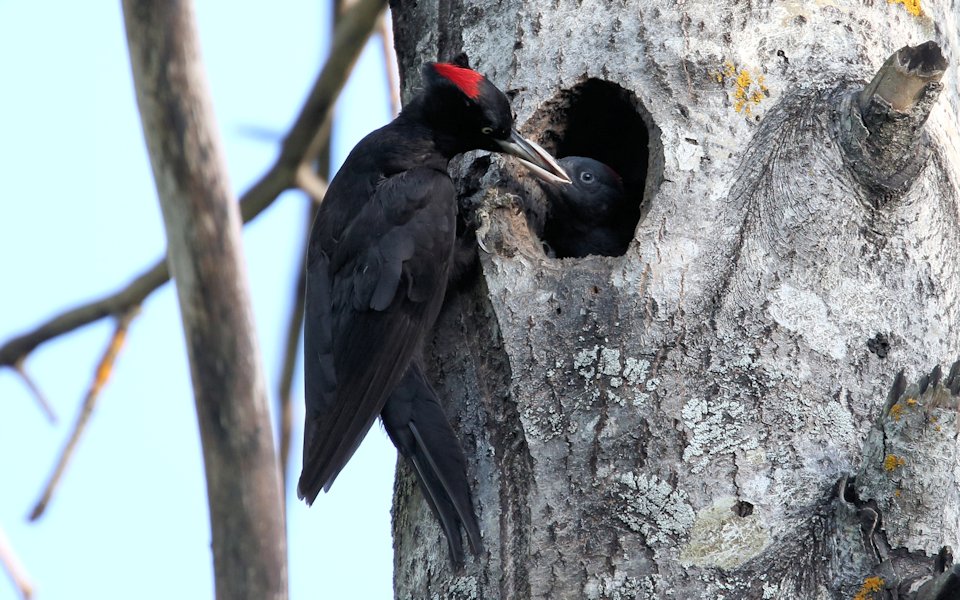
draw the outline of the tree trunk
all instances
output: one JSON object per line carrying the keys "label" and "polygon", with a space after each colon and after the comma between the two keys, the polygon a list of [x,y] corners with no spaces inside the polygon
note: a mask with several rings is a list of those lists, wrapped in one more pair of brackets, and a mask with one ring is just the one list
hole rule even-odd
{"label": "tree trunk", "polygon": [[[464,444],[486,551],[459,573],[451,572],[440,531],[405,468],[399,471],[394,512],[396,598],[853,598],[937,598],[934,587],[947,585],[952,559],[945,547],[960,548],[960,455],[957,440],[957,374],[921,379],[937,364],[948,366],[960,356],[960,100],[957,90],[958,18],[952,2],[924,3],[922,15],[911,15],[912,3],[865,2],[861,7],[829,3],[603,2],[397,2],[393,3],[398,55],[407,98],[416,87],[420,62],[465,53],[474,67],[511,95],[521,129],[558,155],[589,155],[608,163],[622,175],[642,214],[633,243],[622,258],[550,259],[537,239],[545,198],[511,163],[472,154],[457,163],[464,218],[490,224],[478,276],[450,292],[428,355],[432,377]],[[868,86],[892,52],[931,38],[941,46],[946,66],[930,45],[900,55]],[[528,217],[515,211],[511,192],[519,197]]]}

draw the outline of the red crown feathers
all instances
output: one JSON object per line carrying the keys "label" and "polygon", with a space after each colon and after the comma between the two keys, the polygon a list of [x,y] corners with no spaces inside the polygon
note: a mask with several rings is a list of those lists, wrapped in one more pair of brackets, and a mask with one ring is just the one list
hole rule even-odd
{"label": "red crown feathers", "polygon": [[451,82],[468,97],[475,100],[479,97],[479,87],[480,83],[483,79],[483,75],[468,68],[464,68],[450,63],[436,63],[433,65],[437,74]]}

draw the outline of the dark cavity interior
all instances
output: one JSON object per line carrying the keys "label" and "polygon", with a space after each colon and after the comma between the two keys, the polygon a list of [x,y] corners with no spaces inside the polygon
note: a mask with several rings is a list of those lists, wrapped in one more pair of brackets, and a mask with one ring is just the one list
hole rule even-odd
{"label": "dark cavity interior", "polygon": [[[614,251],[602,253],[611,256],[624,255],[640,219],[647,211],[650,199],[659,183],[663,169],[663,155],[659,131],[653,124],[649,114],[632,92],[614,83],[595,79],[588,79],[571,89],[563,90],[553,99],[545,103],[530,121],[531,128],[542,133],[539,138],[543,146],[558,158],[573,156],[586,156],[607,164],[619,174],[624,184],[627,205],[624,212],[610,226],[617,230],[616,235],[624,241]],[[543,241],[552,248],[557,248],[556,240],[551,240],[551,227],[544,229]],[[558,258],[577,255],[556,252]]]}

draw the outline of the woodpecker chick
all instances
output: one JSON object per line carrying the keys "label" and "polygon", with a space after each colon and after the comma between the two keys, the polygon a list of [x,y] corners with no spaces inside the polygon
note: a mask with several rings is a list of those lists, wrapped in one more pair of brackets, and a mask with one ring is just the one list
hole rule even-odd
{"label": "woodpecker chick", "polygon": [[632,239],[636,223],[636,207],[628,203],[621,177],[606,164],[587,157],[569,156],[558,161],[571,179],[570,183],[546,181],[542,184],[548,195],[548,202],[544,233],[544,238],[558,258],[577,258],[589,255],[618,256],[623,254]]}

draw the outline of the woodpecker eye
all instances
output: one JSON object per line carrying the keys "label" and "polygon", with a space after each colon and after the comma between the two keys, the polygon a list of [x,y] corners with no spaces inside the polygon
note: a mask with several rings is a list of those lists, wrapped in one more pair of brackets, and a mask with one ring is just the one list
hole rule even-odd
{"label": "woodpecker eye", "polygon": [[481,128],[481,133],[484,135],[489,135],[493,133],[493,128],[488,126],[486,126]]}
{"label": "woodpecker eye", "polygon": [[594,179],[593,173],[586,171],[580,174],[580,180],[584,183],[588,184],[593,183]]}

